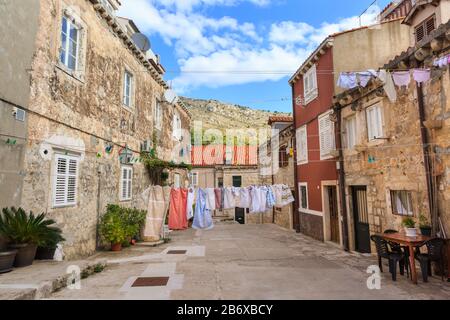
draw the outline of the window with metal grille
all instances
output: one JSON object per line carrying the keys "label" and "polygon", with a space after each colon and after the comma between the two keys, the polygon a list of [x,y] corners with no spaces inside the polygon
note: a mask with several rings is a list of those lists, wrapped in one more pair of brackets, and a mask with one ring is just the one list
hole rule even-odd
{"label": "window with metal grille", "polygon": [[392,213],[396,215],[405,216],[412,216],[414,215],[412,203],[412,193],[409,191],[391,191],[391,195]]}
{"label": "window with metal grille", "polygon": [[282,168],[287,167],[289,164],[288,153],[287,146],[281,146],[279,150],[279,167]]}
{"label": "window with metal grille", "polygon": [[300,183],[299,186],[300,200],[300,204],[302,209],[308,209],[308,195],[307,184],[303,183]]}
{"label": "window with metal grille", "polygon": [[123,201],[127,201],[132,199],[132,189],[133,171],[132,167],[124,166],[121,169],[120,190],[120,200]]}
{"label": "window with metal grille", "polygon": [[425,38],[426,36],[430,35],[432,31],[436,30],[436,20],[435,15],[434,15],[422,22],[418,25],[415,28],[416,41],[419,42]]}
{"label": "window with metal grille", "polygon": [[53,185],[53,205],[56,207],[68,206],[72,206],[76,205],[77,196],[78,170],[79,158],[74,156],[63,155],[57,154],[55,157],[55,171]]}

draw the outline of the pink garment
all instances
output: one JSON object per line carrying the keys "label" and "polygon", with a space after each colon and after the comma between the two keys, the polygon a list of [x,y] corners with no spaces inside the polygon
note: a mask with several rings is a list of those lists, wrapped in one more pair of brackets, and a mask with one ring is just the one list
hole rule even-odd
{"label": "pink garment", "polygon": [[174,188],[171,192],[171,196],[169,216],[169,229],[174,230],[183,230],[188,228],[187,213],[187,201],[188,189],[178,189]]}
{"label": "pink garment", "polygon": [[422,69],[414,69],[413,74],[414,80],[419,83],[422,83],[427,81],[430,80],[431,75],[431,71],[430,70]]}
{"label": "pink garment", "polygon": [[395,84],[400,87],[404,86],[408,87],[411,81],[411,76],[410,71],[401,71],[399,72],[394,72],[393,75],[393,79]]}
{"label": "pink garment", "polygon": [[215,199],[216,209],[221,209],[222,207],[222,189],[218,188],[217,188],[214,190],[215,194]]}

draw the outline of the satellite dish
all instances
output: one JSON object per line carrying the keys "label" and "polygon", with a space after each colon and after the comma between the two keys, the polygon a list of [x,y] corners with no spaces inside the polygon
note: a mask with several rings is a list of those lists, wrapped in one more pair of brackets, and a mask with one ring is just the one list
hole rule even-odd
{"label": "satellite dish", "polygon": [[171,104],[175,104],[178,100],[179,99],[178,96],[175,91],[169,89],[165,91],[164,96],[165,100]]}
{"label": "satellite dish", "polygon": [[134,35],[133,33],[132,39],[135,44],[140,50],[144,52],[148,51],[151,47],[151,44],[149,40],[144,34],[140,33],[135,33]]}

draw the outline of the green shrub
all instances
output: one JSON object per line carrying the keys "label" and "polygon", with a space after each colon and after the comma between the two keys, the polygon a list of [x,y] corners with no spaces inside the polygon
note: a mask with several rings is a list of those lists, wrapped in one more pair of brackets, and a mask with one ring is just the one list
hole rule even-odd
{"label": "green shrub", "polygon": [[0,214],[0,234],[7,239],[10,243],[17,244],[34,244],[51,248],[54,248],[60,242],[66,240],[62,237],[60,228],[52,226],[57,223],[51,219],[46,219],[46,215],[43,213],[37,216],[36,217],[32,211],[28,214],[21,208],[17,209],[13,207],[11,208],[5,208],[2,210],[3,214]]}
{"label": "green shrub", "polygon": [[100,223],[100,233],[103,239],[108,242],[114,244],[120,243],[124,242],[127,237],[125,230],[125,225],[121,213],[121,207],[114,205],[108,205],[107,211],[103,216]]}

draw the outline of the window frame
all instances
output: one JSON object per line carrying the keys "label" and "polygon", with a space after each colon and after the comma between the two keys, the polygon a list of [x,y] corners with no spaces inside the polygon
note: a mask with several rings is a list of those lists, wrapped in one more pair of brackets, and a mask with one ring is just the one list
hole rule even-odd
{"label": "window frame", "polygon": [[[80,49],[81,45],[80,40],[81,39],[80,34],[82,32],[82,28],[78,24],[73,21],[75,20],[64,13],[61,20],[60,38],[61,44],[59,58],[59,62],[68,70],[72,72],[76,72],[78,70],[80,54]],[[75,56],[72,55],[70,51],[70,46],[71,42],[75,42]],[[76,38],[75,40],[71,38],[71,33],[72,27],[76,32]],[[74,67],[72,68],[69,63],[69,59],[70,57],[74,58]],[[66,43],[64,48],[63,34],[66,38]],[[66,23],[66,30],[64,30],[64,20]],[[62,61],[63,55],[64,51],[64,61]]]}
{"label": "window frame", "polygon": [[162,125],[163,119],[162,114],[163,116],[161,102],[159,99],[156,99],[155,106],[154,114],[154,118],[155,128],[159,130],[162,130]]}
{"label": "window frame", "polygon": [[[357,138],[357,119],[356,115],[352,115],[345,119],[346,137],[346,139],[347,149],[352,150],[353,150],[358,143]],[[348,126],[352,123],[352,127]]]}
{"label": "window frame", "polygon": [[[307,125],[300,126],[302,127],[297,128],[296,136],[297,158],[297,165],[303,165],[309,163],[308,140]],[[304,137],[304,141],[300,141],[302,137]],[[300,151],[304,149],[304,154]],[[304,136],[303,134],[301,135],[302,132],[304,132]]]}
{"label": "window frame", "polygon": [[[133,168],[132,166],[122,165],[120,171],[120,178],[119,195],[119,199],[121,202],[130,201],[133,199]],[[126,183],[126,196],[124,196],[124,183]],[[124,176],[124,171],[128,171],[126,179]]]}
{"label": "window frame", "polygon": [[303,79],[304,105],[306,106],[318,97],[318,90],[317,69],[316,64],[315,64],[303,75]]}
{"label": "window frame", "polygon": [[[196,187],[198,186],[198,181],[199,173],[197,172],[191,172],[190,178],[190,182],[191,186]],[[195,179],[194,178],[195,176]],[[195,184],[194,182],[195,181]]]}
{"label": "window frame", "polygon": [[[78,193],[79,175],[80,161],[80,157],[76,155],[68,155],[60,153],[55,153],[53,163],[54,167],[53,172],[52,182],[53,186],[52,195],[52,205],[54,208],[73,207],[77,207]],[[58,178],[63,175],[65,179],[64,202],[58,202],[57,200]],[[69,195],[69,184],[70,178],[75,178],[73,191],[74,195],[73,197],[73,201],[68,201]],[[59,159],[63,159],[67,161],[66,166],[66,173],[59,173],[58,169],[59,165]],[[76,161],[76,174],[70,173],[70,161]]]}
{"label": "window frame", "polygon": [[[391,204],[391,206],[392,214],[396,216],[407,217],[413,217],[415,216],[414,212],[413,199],[412,191],[406,190],[390,190]],[[399,194],[399,198],[401,202],[402,201],[401,193],[405,196],[408,203],[407,204],[407,208],[403,208],[400,213],[397,205],[396,198],[397,200],[396,196],[397,192]],[[405,203],[401,203],[402,207]],[[407,210],[405,211],[407,212],[403,212],[403,209]]]}
{"label": "window frame", "polygon": [[279,153],[278,162],[279,168],[285,168],[289,166],[289,162],[288,151],[288,146],[286,145],[284,145],[279,147]]}
{"label": "window frame", "polygon": [[[134,95],[134,90],[135,84],[134,86],[135,79],[134,75],[129,69],[125,69],[123,76],[123,88],[122,92],[123,98],[122,103],[125,108],[130,109],[130,110],[134,108],[134,101],[133,103]],[[129,92],[127,94],[127,90],[128,88]],[[129,82],[128,84],[127,80],[128,78]],[[127,101],[127,97],[128,99],[128,104]]]}
{"label": "window frame", "polygon": [[[437,24],[436,15],[434,14],[432,15],[421,22],[414,27],[414,34],[416,43],[418,43],[424,39],[428,36],[437,28]],[[433,30],[429,31],[428,28],[428,22],[430,21],[433,20],[433,24],[434,26]],[[418,29],[421,28],[422,28],[423,32],[423,37],[419,39],[418,36]]]}
{"label": "window frame", "polygon": [[178,111],[175,111],[173,116],[172,123],[172,131],[173,129],[172,135],[174,140],[179,141],[181,140],[182,136],[182,128],[181,117]]}
{"label": "window frame", "polygon": [[[308,183],[304,182],[301,182],[298,184],[299,188],[299,206],[300,210],[309,210],[309,200],[308,187]],[[304,188],[306,191],[306,199],[303,199],[303,194],[302,192]],[[306,208],[304,207],[303,206],[303,200],[306,200]]]}
{"label": "window frame", "polygon": [[[334,158],[332,154],[336,149],[335,124],[330,120],[330,115],[332,114],[332,110],[329,111],[320,115],[318,118],[318,124],[319,140],[320,156],[320,160],[326,160]],[[322,138],[326,133],[321,127],[321,122],[326,120],[329,124],[329,131],[331,142],[331,146],[330,150],[324,150],[325,146],[324,147],[324,142]],[[326,154],[325,151],[329,151]]]}
{"label": "window frame", "polygon": [[[368,140],[369,142],[376,141],[384,136],[384,125],[383,112],[382,108],[381,103],[377,103],[365,109],[367,128],[367,134]],[[374,110],[378,110],[376,119],[378,123],[374,123],[379,125],[379,127],[375,128],[376,130],[381,132],[377,132],[376,131],[377,135],[374,135],[373,120],[371,113]]]}

